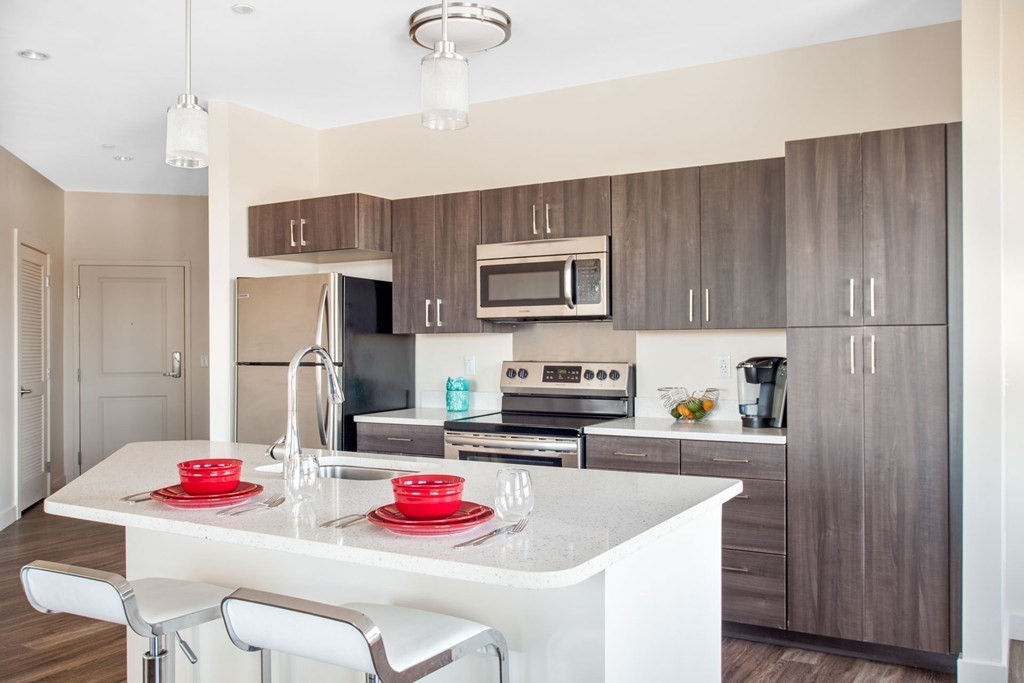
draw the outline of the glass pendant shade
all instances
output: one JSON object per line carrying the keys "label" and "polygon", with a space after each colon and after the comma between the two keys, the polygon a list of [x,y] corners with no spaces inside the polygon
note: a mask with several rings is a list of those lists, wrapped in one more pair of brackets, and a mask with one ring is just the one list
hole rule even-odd
{"label": "glass pendant shade", "polygon": [[424,57],[421,64],[422,123],[424,127],[436,130],[455,130],[468,126],[469,96],[469,84],[468,61],[456,52],[453,43],[445,41],[436,43],[434,51]]}
{"label": "glass pendant shade", "polygon": [[196,96],[188,94],[178,96],[178,102],[167,109],[166,163],[176,167],[193,169],[208,167],[208,115],[206,110],[199,105]]}

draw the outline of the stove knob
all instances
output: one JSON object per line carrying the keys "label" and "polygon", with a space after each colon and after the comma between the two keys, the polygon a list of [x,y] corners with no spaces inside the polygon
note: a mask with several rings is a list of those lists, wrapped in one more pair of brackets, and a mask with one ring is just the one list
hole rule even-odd
{"label": "stove knob", "polygon": [[597,378],[600,382],[601,381],[605,380],[607,377],[607,373],[603,370],[599,370],[597,373]]}
{"label": "stove knob", "polygon": [[595,375],[593,371],[588,369],[588,370],[584,371],[584,379],[589,380],[593,380]]}
{"label": "stove knob", "polygon": [[528,376],[528,371],[524,368],[518,370],[518,377],[521,379],[526,379]]}
{"label": "stove knob", "polygon": [[609,377],[612,381],[616,381],[620,379],[620,374],[617,370],[613,370],[609,372]]}
{"label": "stove knob", "polygon": [[514,379],[516,376],[516,371],[514,368],[510,368],[505,372],[506,376],[510,379]]}

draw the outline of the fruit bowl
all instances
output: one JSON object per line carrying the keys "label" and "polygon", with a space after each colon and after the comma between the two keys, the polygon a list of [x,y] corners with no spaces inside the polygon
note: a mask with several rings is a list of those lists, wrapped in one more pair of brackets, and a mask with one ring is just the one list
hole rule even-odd
{"label": "fruit bowl", "polygon": [[664,387],[658,389],[663,404],[672,417],[690,422],[697,422],[709,415],[717,407],[720,391],[716,388],[709,388],[692,392],[688,391],[685,387]]}

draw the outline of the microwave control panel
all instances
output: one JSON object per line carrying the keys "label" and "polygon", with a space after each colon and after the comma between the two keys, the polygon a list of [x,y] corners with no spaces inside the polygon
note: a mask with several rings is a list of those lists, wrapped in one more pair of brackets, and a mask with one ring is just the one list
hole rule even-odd
{"label": "microwave control panel", "polygon": [[602,300],[601,284],[602,280],[602,268],[600,259],[578,259],[576,263],[576,282],[577,304],[600,304]]}

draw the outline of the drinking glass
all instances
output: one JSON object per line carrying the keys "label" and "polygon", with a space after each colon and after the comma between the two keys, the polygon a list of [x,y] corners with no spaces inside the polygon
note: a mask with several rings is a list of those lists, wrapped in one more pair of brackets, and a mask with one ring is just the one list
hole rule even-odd
{"label": "drinking glass", "polygon": [[496,481],[495,511],[504,522],[514,523],[529,516],[533,509],[534,503],[534,495],[530,475],[527,470],[516,468],[503,468],[498,471]]}

